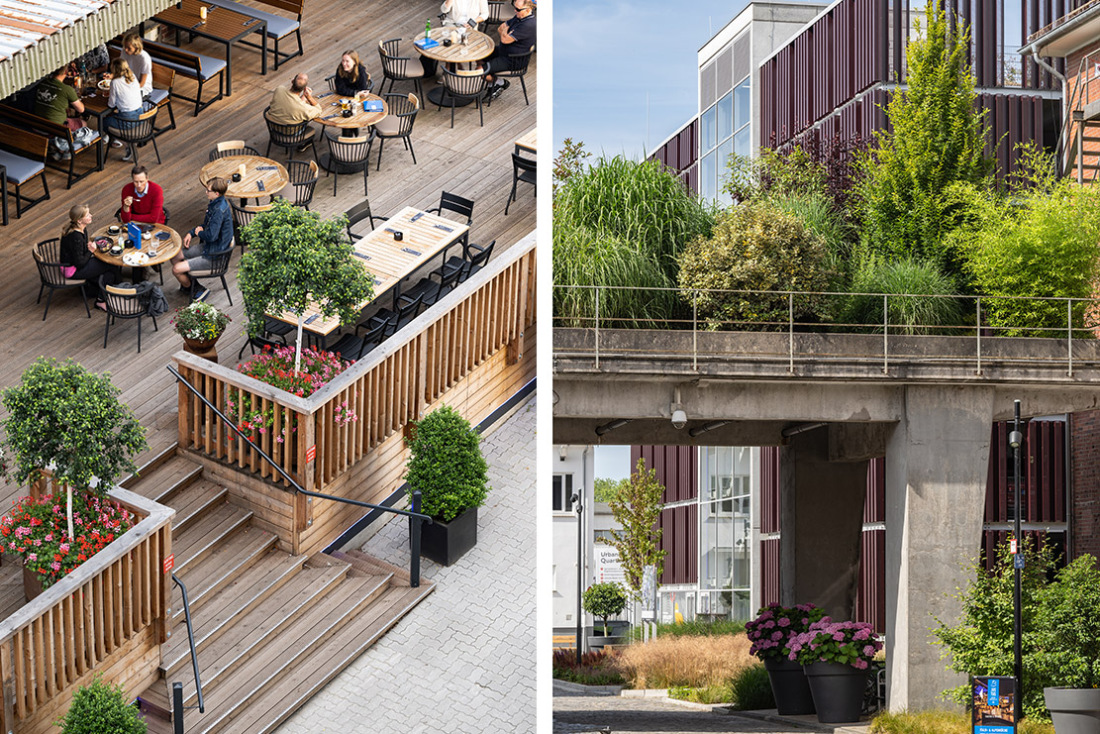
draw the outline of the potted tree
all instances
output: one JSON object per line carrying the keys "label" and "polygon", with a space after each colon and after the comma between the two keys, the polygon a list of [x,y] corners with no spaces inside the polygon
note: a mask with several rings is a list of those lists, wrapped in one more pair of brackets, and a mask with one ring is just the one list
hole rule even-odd
{"label": "potted tree", "polygon": [[790,658],[791,651],[790,644],[799,635],[808,631],[811,625],[824,617],[824,610],[812,604],[801,604],[790,608],[774,603],[760,609],[756,618],[746,623],[746,634],[752,644],[749,652],[762,661],[768,674],[778,713],[782,715],[802,715],[815,713],[813,698],[802,665]]}
{"label": "potted tree", "polygon": [[[239,264],[238,283],[243,296],[251,337],[260,336],[266,313],[289,311],[297,316],[296,353],[301,353],[303,315],[310,304],[317,304],[323,317],[338,315],[341,325],[354,322],[373,293],[373,279],[353,255],[354,249],[346,236],[346,217],[324,220],[315,214],[277,198],[271,210],[258,214],[242,231],[249,245]],[[295,371],[300,370],[300,358],[295,359]]]}
{"label": "potted tree", "polygon": [[622,612],[626,605],[627,599],[626,593],[620,584],[612,582],[605,582],[591,585],[583,592],[582,599],[583,609],[590,614],[603,620],[603,635],[594,634],[588,639],[589,649],[601,648],[606,645],[619,643],[622,638],[610,636],[608,628],[608,618],[617,615]]}
{"label": "potted tree", "polygon": [[1086,554],[1079,557],[1057,572],[1053,582],[1039,589],[1036,600],[1035,631],[1035,667],[1050,672],[1050,680],[1057,685],[1044,687],[1044,699],[1058,734],[1088,734],[1100,731],[1100,616],[1100,571],[1096,567],[1096,558]]}
{"label": "potted tree", "polygon": [[421,511],[433,518],[433,524],[425,524],[422,530],[422,555],[448,567],[477,543],[477,508],[484,503],[489,489],[486,462],[479,448],[480,436],[454,408],[445,405],[412,424],[412,436],[405,438],[410,452],[405,478],[409,495],[416,491],[421,491]]}
{"label": "potted tree", "polygon": [[173,322],[176,332],[184,339],[186,351],[203,356],[216,362],[217,356],[213,349],[217,341],[223,333],[231,319],[228,315],[205,301],[193,301],[185,306],[178,308]]}
{"label": "potted tree", "polygon": [[127,703],[124,690],[119,686],[106,684],[98,673],[89,685],[78,688],[74,694],[71,705],[67,713],[55,723],[61,727],[62,734],[146,734],[148,724],[140,717],[138,707]]}
{"label": "potted tree", "polygon": [[849,621],[835,622],[826,616],[810,625],[808,631],[797,635],[788,645],[790,651],[789,657],[803,665],[810,687],[819,721],[823,723],[855,722],[859,720],[869,667],[882,644],[874,635],[873,624]]}
{"label": "potted tree", "polygon": [[23,373],[20,383],[4,391],[2,401],[8,413],[2,424],[6,435],[6,445],[13,460],[4,472],[22,484],[48,473],[65,488],[65,531],[69,539],[75,538],[73,515],[73,490],[105,500],[107,490],[124,472],[137,470],[132,457],[147,448],[144,431],[127,406],[118,400],[119,390],[110,383],[109,375],[92,374],[70,359],[62,364],[51,358],[40,358]]}

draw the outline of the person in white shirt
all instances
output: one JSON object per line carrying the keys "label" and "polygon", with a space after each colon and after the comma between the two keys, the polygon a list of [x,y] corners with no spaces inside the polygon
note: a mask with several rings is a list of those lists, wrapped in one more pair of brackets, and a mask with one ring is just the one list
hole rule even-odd
{"label": "person in white shirt", "polygon": [[143,49],[143,40],[140,34],[132,32],[123,36],[123,48],[121,56],[127,63],[138,82],[142,93],[143,99],[148,97],[152,91],[152,61],[150,55]]}
{"label": "person in white shirt", "polygon": [[[143,111],[143,100],[140,85],[125,60],[120,57],[111,61],[109,77],[111,81],[108,99],[108,106],[113,107],[116,111],[106,116],[104,122],[104,131],[124,129],[133,126],[127,122],[137,120]],[[131,160],[133,153],[132,148],[128,146],[123,161]],[[111,147],[120,148],[124,145],[118,140],[112,140]]]}
{"label": "person in white shirt", "polygon": [[485,21],[489,14],[488,0],[444,0],[441,6],[441,13],[445,16],[443,20],[445,25],[465,25],[471,20],[479,24]]}

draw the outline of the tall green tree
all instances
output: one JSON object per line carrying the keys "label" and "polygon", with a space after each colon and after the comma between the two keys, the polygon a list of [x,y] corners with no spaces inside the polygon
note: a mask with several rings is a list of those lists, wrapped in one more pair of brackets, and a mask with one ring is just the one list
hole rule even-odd
{"label": "tall green tree", "polygon": [[644,566],[655,565],[659,577],[662,569],[663,559],[667,552],[660,549],[662,531],[657,525],[661,510],[664,487],[656,478],[656,470],[646,470],[644,459],[640,458],[628,484],[622,487],[615,498],[608,503],[612,513],[621,530],[610,530],[611,540],[599,540],[616,548],[632,598],[639,598]]}
{"label": "tall green tree", "polygon": [[875,144],[859,159],[860,180],[856,191],[864,238],[875,249],[888,255],[911,255],[920,258],[941,258],[941,240],[955,225],[957,218],[965,213],[967,187],[986,187],[993,163],[984,154],[986,112],[976,106],[975,81],[968,62],[969,30],[960,20],[949,25],[941,0],[929,3],[925,33],[916,22],[917,37],[907,45],[907,88],[893,96],[886,110],[892,130],[878,133]]}

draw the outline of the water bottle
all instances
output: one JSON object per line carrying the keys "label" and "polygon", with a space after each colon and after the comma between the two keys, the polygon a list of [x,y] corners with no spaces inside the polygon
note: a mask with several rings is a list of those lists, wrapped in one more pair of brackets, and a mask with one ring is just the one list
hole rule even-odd
{"label": "water bottle", "polygon": [[426,40],[430,38],[430,33],[431,29],[430,18],[426,20],[425,38]]}

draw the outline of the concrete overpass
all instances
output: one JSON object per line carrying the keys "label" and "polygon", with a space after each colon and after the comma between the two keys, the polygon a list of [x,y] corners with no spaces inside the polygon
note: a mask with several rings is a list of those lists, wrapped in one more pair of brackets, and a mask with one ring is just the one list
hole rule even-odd
{"label": "concrete overpass", "polygon": [[781,600],[785,603],[812,601],[847,619],[853,611],[867,460],[886,455],[888,704],[891,709],[933,707],[941,691],[960,682],[945,670],[928,632],[936,619],[954,620],[959,607],[948,595],[967,582],[960,563],[976,554],[981,536],[991,423],[1011,417],[1016,398],[1028,417],[1100,408],[1100,344],[1093,340],[958,337],[571,329],[557,328],[553,334],[554,443],[575,444],[781,445]]}

